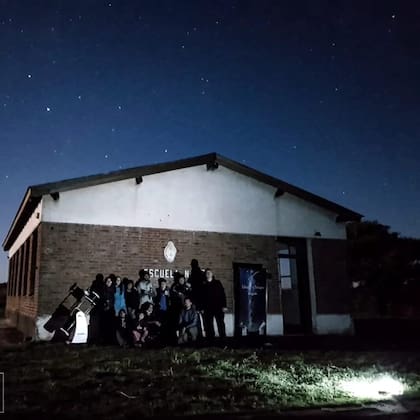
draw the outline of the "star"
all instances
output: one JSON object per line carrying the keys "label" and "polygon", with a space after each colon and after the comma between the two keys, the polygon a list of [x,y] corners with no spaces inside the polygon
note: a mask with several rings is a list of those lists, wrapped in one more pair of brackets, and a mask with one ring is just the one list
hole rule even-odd
{"label": "star", "polygon": [[79,94],[77,98],[80,100],[82,99],[82,96],[80,95]]}
{"label": "star", "polygon": [[393,19],[397,18],[396,17],[396,15],[394,14],[390,17]]}
{"label": "star", "polygon": [[169,150],[165,149],[164,152],[167,153],[168,151]]}
{"label": "star", "polygon": [[51,108],[47,106],[46,109],[47,112],[50,112],[51,110]]}
{"label": "star", "polygon": [[298,148],[296,147],[298,146],[294,145],[291,147],[295,150]]}
{"label": "star", "polygon": [[106,153],[104,156],[105,159],[108,159],[109,157],[108,153],[107,155]]}
{"label": "star", "polygon": [[111,7],[112,7],[112,3],[108,3],[108,6]]}
{"label": "star", "polygon": [[206,92],[203,90],[201,92],[202,95],[205,95]]}
{"label": "star", "polygon": [[335,44],[337,43],[333,42],[330,44],[334,47],[337,45]]}
{"label": "star", "polygon": [[184,49],[185,47],[185,45],[181,45],[181,48]]}
{"label": "star", "polygon": [[335,87],[335,88],[336,93],[339,89],[338,87]]}
{"label": "star", "polygon": [[115,132],[117,130],[115,128],[111,128],[111,132]]}
{"label": "star", "polygon": [[27,77],[30,78],[33,76],[30,74],[28,74]]}
{"label": "star", "polygon": [[122,106],[120,105],[118,105],[117,108],[118,110],[122,110]]}
{"label": "star", "polygon": [[9,175],[5,175],[5,178],[8,179],[9,177]]}

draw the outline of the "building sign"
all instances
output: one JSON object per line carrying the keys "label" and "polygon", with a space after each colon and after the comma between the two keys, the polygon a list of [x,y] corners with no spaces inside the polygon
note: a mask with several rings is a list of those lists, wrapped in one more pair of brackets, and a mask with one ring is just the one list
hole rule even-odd
{"label": "building sign", "polygon": [[241,335],[255,334],[262,335],[266,333],[266,275],[265,270],[258,270],[250,268],[240,267],[239,270],[239,275],[240,289],[239,294],[240,302],[239,325],[241,329]]}
{"label": "building sign", "polygon": [[173,242],[171,241],[169,241],[166,246],[164,250],[164,256],[167,262],[171,263],[174,262],[177,252],[177,250]]}
{"label": "building sign", "polygon": [[187,280],[188,276],[189,278],[190,270],[177,270],[158,268],[149,268],[145,270],[148,271],[151,279],[154,278],[159,279],[157,278],[173,279],[175,273],[179,273],[185,277]]}

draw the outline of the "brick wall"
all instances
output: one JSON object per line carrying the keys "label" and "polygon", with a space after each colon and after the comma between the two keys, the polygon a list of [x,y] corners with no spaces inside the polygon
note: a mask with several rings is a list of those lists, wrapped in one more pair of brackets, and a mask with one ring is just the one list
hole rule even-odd
{"label": "brick wall", "polygon": [[[105,275],[112,273],[137,280],[139,268],[158,268],[176,270],[190,269],[191,258],[197,258],[202,268],[210,267],[218,279],[224,284],[227,296],[229,312],[233,311],[233,269],[232,264],[236,262],[262,264],[272,276],[268,281],[269,298],[268,307],[269,313],[280,313],[280,293],[278,287],[277,262],[277,248],[275,237],[266,236],[202,232],[176,231],[163,229],[106,226],[54,223],[44,223],[40,225],[42,241],[40,249],[39,306],[39,314],[51,313],[66,294],[69,286],[75,282],[85,288],[89,286],[97,273],[101,272]],[[167,263],[162,252],[169,240],[173,241],[178,251],[174,263]]]}
{"label": "brick wall", "polygon": [[322,314],[347,314],[350,312],[351,297],[351,288],[350,281],[347,274],[346,261],[347,244],[345,240],[323,239],[314,239],[312,243],[316,297],[317,313]]}
{"label": "brick wall", "polygon": [[[28,264],[28,272],[32,272],[33,276],[30,281],[32,285],[26,284],[26,290],[23,286],[23,273],[15,277],[16,287],[9,287],[9,294],[7,297],[5,314],[19,330],[23,332],[25,336],[30,336],[32,335],[38,310],[39,282],[39,273],[41,241],[40,235],[36,235],[36,250],[33,258]],[[16,295],[9,295],[13,290],[20,291],[20,296],[17,292]],[[33,271],[31,271],[32,264],[34,264]],[[9,265],[9,271],[12,269]]]}

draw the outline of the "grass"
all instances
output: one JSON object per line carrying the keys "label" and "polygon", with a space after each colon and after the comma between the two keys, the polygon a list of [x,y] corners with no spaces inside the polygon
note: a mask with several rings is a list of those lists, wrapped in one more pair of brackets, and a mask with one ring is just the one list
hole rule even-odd
{"label": "grass", "polygon": [[260,410],[275,411],[292,408],[358,404],[366,402],[345,392],[340,385],[344,381],[355,379],[368,379],[386,373],[402,381],[406,388],[405,395],[420,396],[420,356],[414,353],[389,353],[369,352],[365,353],[323,352],[288,353],[272,350],[235,350],[216,348],[192,349],[173,348],[141,350],[106,347],[67,346],[60,344],[44,343],[4,350],[0,354],[0,370],[5,372],[5,400],[7,413],[32,415],[42,412],[64,418],[79,415],[90,415],[110,417],[117,419],[132,415],[138,416],[196,414]]}

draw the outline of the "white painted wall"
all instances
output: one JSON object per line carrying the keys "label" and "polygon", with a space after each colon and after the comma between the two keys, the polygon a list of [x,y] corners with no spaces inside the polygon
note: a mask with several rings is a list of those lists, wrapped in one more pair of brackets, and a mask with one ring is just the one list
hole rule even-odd
{"label": "white painted wall", "polygon": [[279,198],[274,198],[275,188],[221,166],[216,171],[207,171],[206,165],[144,176],[143,181],[139,186],[131,179],[68,191],[60,193],[60,199],[55,201],[49,196],[44,196],[42,217],[43,221],[53,222],[162,228],[181,230],[204,231],[267,235],[312,236],[316,230],[321,232],[323,237],[341,238],[345,236],[344,226],[335,224],[335,216],[320,208],[286,194]]}
{"label": "white painted wall", "polygon": [[277,236],[306,237],[315,237],[314,232],[321,232],[321,238],[336,239],[346,239],[346,231],[344,223],[336,223],[335,220],[337,215],[327,210],[293,195],[285,193],[276,200],[277,232]]}
{"label": "white painted wall", "polygon": [[353,326],[353,322],[352,318],[350,314],[318,314],[316,318],[316,327],[315,334],[352,334],[354,331]]}
{"label": "white painted wall", "polygon": [[138,185],[131,179],[60,193],[60,199],[56,201],[46,195],[43,216],[43,221],[129,226],[138,226],[171,229],[263,234],[274,234],[275,226],[274,188],[258,182],[222,167],[214,171],[207,171],[205,165],[197,167],[187,168],[143,177],[143,182]]}
{"label": "white painted wall", "polygon": [[9,258],[11,258],[41,222],[42,214],[42,199],[33,212],[28,221],[9,250],[8,254]]}

